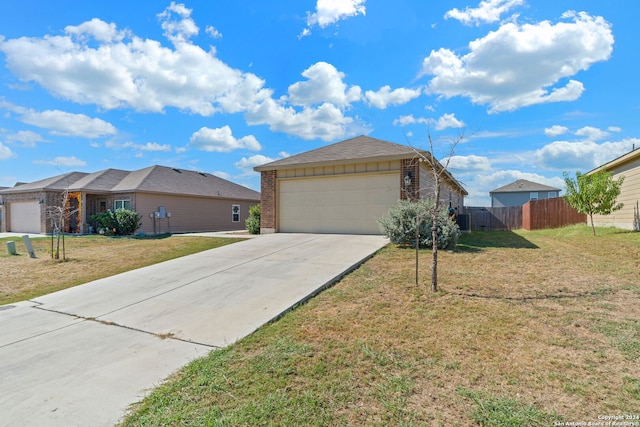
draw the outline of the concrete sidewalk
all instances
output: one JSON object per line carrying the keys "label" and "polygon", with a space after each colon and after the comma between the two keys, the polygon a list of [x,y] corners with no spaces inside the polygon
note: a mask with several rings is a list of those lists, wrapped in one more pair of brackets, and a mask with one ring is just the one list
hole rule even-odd
{"label": "concrete sidewalk", "polygon": [[213,349],[224,347],[244,337],[335,281],[386,244],[387,240],[380,236],[273,234],[241,242],[107,278],[24,302],[0,307],[0,425],[95,426],[113,425],[120,419],[129,404],[136,402],[171,373],[194,358],[203,356]]}

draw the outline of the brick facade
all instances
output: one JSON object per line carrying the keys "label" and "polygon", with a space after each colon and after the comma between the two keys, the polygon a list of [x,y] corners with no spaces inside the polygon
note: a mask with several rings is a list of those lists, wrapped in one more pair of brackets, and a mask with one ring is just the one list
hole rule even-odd
{"label": "brick facade", "polygon": [[276,213],[277,205],[276,191],[277,185],[277,170],[261,171],[261,215],[260,219],[261,233],[271,233],[276,231],[277,225],[277,211]]}
{"label": "brick facade", "polygon": [[[401,199],[403,200],[416,200],[419,198],[420,180],[420,161],[416,158],[412,158],[410,159],[402,159],[400,177]],[[409,174],[412,183],[408,186],[405,185],[405,177]]]}

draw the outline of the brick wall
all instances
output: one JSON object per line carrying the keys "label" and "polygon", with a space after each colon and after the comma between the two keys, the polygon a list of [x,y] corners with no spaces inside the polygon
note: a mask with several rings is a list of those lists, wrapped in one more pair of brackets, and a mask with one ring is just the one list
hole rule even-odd
{"label": "brick wall", "polygon": [[276,232],[276,197],[277,171],[273,170],[271,171],[262,171],[261,174],[261,231],[263,233]]}

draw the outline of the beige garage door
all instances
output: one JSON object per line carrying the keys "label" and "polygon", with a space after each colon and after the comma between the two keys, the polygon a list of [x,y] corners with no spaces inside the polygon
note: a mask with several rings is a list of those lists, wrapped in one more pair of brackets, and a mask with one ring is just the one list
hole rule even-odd
{"label": "beige garage door", "polygon": [[279,232],[334,233],[365,234],[380,234],[377,219],[385,215],[389,209],[400,197],[400,186],[398,173],[391,173],[296,179],[286,179],[279,182]]}
{"label": "beige garage door", "polygon": [[41,206],[37,201],[29,202],[13,202],[9,203],[9,214],[7,226],[7,230],[12,232],[31,233],[41,233],[40,218],[40,212]]}

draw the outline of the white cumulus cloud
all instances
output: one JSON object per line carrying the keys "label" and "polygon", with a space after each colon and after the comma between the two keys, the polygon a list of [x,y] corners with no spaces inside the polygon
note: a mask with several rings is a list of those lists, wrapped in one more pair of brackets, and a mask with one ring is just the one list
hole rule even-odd
{"label": "white cumulus cloud", "polygon": [[227,125],[214,129],[203,127],[192,134],[189,145],[197,149],[210,152],[229,152],[238,149],[246,149],[254,151],[258,151],[262,148],[260,144],[252,134],[238,139],[233,136],[231,128]]}
{"label": "white cumulus cloud", "polygon": [[35,132],[28,130],[22,130],[15,133],[6,136],[7,141],[17,143],[24,147],[31,148],[35,148],[37,143],[46,141],[41,135]]}
{"label": "white cumulus cloud", "polygon": [[451,50],[443,48],[432,52],[424,60],[420,76],[429,75],[433,76],[428,85],[427,92],[448,98],[456,96],[469,97],[474,104],[488,105],[490,112],[512,111],[527,106],[544,103],[576,100],[581,95],[585,88],[581,82],[570,78],[580,72],[588,69],[592,64],[609,59],[613,49],[614,39],[610,24],[601,17],[594,17],[584,12],[567,12],[562,16],[566,20],[554,24],[548,21],[521,25],[512,22],[501,25],[499,29],[469,43],[469,53],[459,56]]}
{"label": "white cumulus cloud", "polygon": [[[362,97],[361,89],[357,86],[348,87],[343,81],[344,75],[328,63],[316,63],[302,73],[308,80],[292,84],[287,95],[274,99],[274,90],[265,87],[265,81],[257,76],[231,67],[218,58],[214,47],[206,51],[192,42],[199,29],[191,17],[191,10],[173,1],[158,17],[165,36],[173,45],[167,47],[157,40],[139,37],[127,30],[119,30],[116,26],[96,18],[76,26],[68,26],[63,34],[9,39],[0,38],[0,50],[4,55],[7,68],[22,81],[35,83],[57,97],[80,104],[94,104],[104,110],[130,108],[138,112],[162,112],[167,108],[176,108],[185,112],[208,116],[219,113],[244,113],[248,124],[267,125],[272,130],[298,136],[304,139],[316,139],[331,140],[363,132],[364,128],[345,115],[344,109]],[[215,38],[218,34],[212,27],[206,32]],[[332,8],[323,2],[319,7],[323,11]],[[0,100],[0,107],[7,103]]]}
{"label": "white cumulus cloud", "polygon": [[399,88],[392,91],[390,86],[385,85],[376,92],[372,91],[366,91],[365,94],[368,104],[376,108],[383,109],[390,105],[399,105],[404,104],[421,95],[421,89],[415,89]]}
{"label": "white cumulus cloud", "polygon": [[578,136],[583,136],[592,141],[602,140],[603,139],[610,135],[610,133],[606,131],[601,130],[601,129],[589,126],[585,126],[574,133]]}
{"label": "white cumulus cloud", "polygon": [[31,110],[25,110],[20,119],[24,123],[50,130],[50,134],[57,135],[91,138],[96,138],[116,134],[117,130],[112,124],[97,118],[92,118],[82,114],[70,113],[58,110],[49,110],[38,112]]}
{"label": "white cumulus cloud", "polygon": [[316,13],[307,12],[307,26],[300,35],[302,37],[310,34],[311,27],[317,25],[323,28],[327,27],[343,19],[359,15],[366,15],[365,0],[318,0],[316,4]]}
{"label": "white cumulus cloud", "polygon": [[544,131],[545,135],[551,137],[555,137],[569,132],[569,130],[567,127],[558,125],[553,125],[553,126],[549,128],[545,128]]}
{"label": "white cumulus cloud", "polygon": [[439,118],[435,122],[435,130],[443,130],[449,128],[461,128],[465,126],[465,123],[455,117],[455,114],[445,114]]}
{"label": "white cumulus cloud", "polygon": [[288,91],[291,104],[299,106],[308,106],[327,102],[339,107],[343,108],[347,106],[352,102],[359,101],[361,97],[361,89],[357,86],[348,87],[343,81],[344,73],[340,72],[331,64],[324,62],[317,62],[302,72],[302,76],[307,78],[307,81],[297,82],[289,86]]}
{"label": "white cumulus cloud", "polygon": [[541,166],[549,169],[562,170],[572,169],[586,172],[612,160],[630,151],[633,145],[639,146],[640,139],[634,138],[618,141],[598,143],[592,140],[578,141],[574,142],[566,141],[556,141],[551,143],[536,151],[534,155],[536,160]]}
{"label": "white cumulus cloud", "polygon": [[481,172],[486,172],[491,170],[491,162],[486,156],[469,155],[467,156],[452,156],[449,161],[449,168],[454,174],[458,172],[470,173]]}
{"label": "white cumulus cloud", "polygon": [[467,25],[475,24],[478,25],[482,23],[491,23],[499,21],[502,14],[507,12],[517,6],[523,4],[524,0],[485,0],[480,2],[479,6],[475,8],[468,7],[463,10],[461,10],[454,8],[446,12],[444,16],[446,20],[449,18],[455,19]]}

